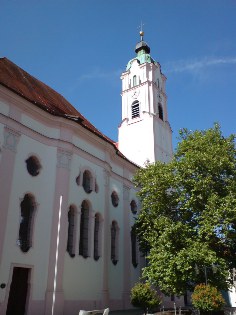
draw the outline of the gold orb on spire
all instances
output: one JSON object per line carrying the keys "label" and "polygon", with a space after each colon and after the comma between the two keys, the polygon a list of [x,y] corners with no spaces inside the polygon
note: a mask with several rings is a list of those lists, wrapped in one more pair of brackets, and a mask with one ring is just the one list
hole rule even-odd
{"label": "gold orb on spire", "polygon": [[144,36],[144,32],[142,31],[138,32],[140,33],[140,36]]}

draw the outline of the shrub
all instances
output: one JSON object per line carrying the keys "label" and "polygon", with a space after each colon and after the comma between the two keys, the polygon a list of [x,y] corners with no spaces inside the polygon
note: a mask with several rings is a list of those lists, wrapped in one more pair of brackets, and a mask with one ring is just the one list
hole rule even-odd
{"label": "shrub", "polygon": [[209,312],[210,311],[219,310],[224,306],[225,302],[225,301],[221,293],[214,287],[210,285],[200,284],[196,286],[192,295],[192,303],[195,308],[200,310],[201,311]]}
{"label": "shrub", "polygon": [[132,288],[131,293],[131,304],[136,307],[139,307],[143,309],[145,314],[147,314],[148,310],[150,310],[155,307],[159,306],[161,303],[161,297],[157,294],[156,290],[152,289],[150,284],[148,283],[136,283],[134,287]]}

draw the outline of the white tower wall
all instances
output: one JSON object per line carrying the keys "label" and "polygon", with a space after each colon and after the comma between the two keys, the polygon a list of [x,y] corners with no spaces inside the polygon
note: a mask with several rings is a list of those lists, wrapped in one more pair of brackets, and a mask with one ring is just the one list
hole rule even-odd
{"label": "white tower wall", "polygon": [[129,61],[125,72],[123,72],[121,77],[122,83],[122,121],[119,127],[119,150],[129,159],[140,166],[144,166],[146,162],[152,163],[158,160],[164,162],[168,162],[172,156],[172,132],[168,120],[167,104],[165,90],[165,84],[166,78],[161,72],[160,65],[152,59],[149,54],[150,50],[146,43],[142,41],[136,45],[137,57]]}

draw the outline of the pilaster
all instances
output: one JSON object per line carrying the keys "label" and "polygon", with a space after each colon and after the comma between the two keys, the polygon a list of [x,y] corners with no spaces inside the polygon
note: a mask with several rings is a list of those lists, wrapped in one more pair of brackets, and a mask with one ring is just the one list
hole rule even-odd
{"label": "pilaster", "polygon": [[124,248],[124,262],[123,287],[123,309],[128,309],[131,307],[130,302],[130,297],[131,269],[131,251],[130,230],[130,217],[129,213],[130,207],[129,203],[130,189],[129,187],[124,185],[123,188],[123,206],[124,212],[123,217],[124,239],[123,250]]}
{"label": "pilaster", "polygon": [[[64,257],[65,255],[67,237],[66,239],[65,235],[67,235],[68,221],[67,215],[68,211],[68,193],[70,173],[70,166],[72,154],[68,151],[58,148],[57,151],[57,172],[55,184],[55,194],[54,201],[52,225],[51,230],[51,238],[49,262],[48,272],[48,276],[47,289],[45,299],[45,315],[48,315],[52,313],[53,297],[55,297],[54,308],[54,314],[58,315],[62,315],[63,313],[64,298],[63,285]],[[61,217],[59,216],[60,202],[60,198],[62,195],[61,213]],[[58,247],[58,260],[56,260],[57,244],[59,240]],[[60,227],[59,234],[58,231],[58,227]],[[54,283],[56,283],[56,287],[54,287]]]}
{"label": "pilaster", "polygon": [[9,200],[10,202],[12,184],[14,172],[15,161],[17,149],[17,146],[19,142],[20,137],[20,133],[19,133],[12,129],[5,127],[4,132],[4,141],[1,153],[2,156],[0,162],[0,197],[1,203],[0,220],[1,224],[0,235],[0,263],[1,263],[3,247],[4,245],[5,234],[7,223],[7,217],[9,206]]}
{"label": "pilaster", "polygon": [[108,286],[109,280],[109,257],[110,250],[109,252],[110,236],[110,226],[109,221],[110,223],[109,208],[109,198],[110,176],[110,172],[106,169],[104,169],[104,219],[105,225],[104,223],[103,244],[104,244],[103,251],[103,278],[102,291],[103,289],[102,296],[102,307],[106,308],[109,304],[109,284]]}

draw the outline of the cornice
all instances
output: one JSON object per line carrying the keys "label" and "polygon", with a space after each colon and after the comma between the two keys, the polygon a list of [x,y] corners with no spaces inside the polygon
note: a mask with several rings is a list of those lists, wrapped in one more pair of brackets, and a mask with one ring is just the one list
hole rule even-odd
{"label": "cornice", "polygon": [[150,80],[146,80],[146,81],[141,83],[141,84],[134,86],[128,89],[122,91],[121,96],[124,96],[122,95],[131,91],[133,91],[139,88],[148,84],[149,86],[153,85],[161,95],[167,99],[167,96],[164,91],[157,87],[157,86],[156,82]]}
{"label": "cornice", "polygon": [[[49,146],[54,147],[61,151],[67,152],[71,152],[72,154],[76,154],[84,158],[101,167],[110,168],[111,176],[116,178],[121,181],[123,181],[123,177],[113,171],[111,164],[116,164],[117,162],[118,167],[125,168],[133,173],[139,168],[133,162],[129,162],[127,158],[124,158],[116,154],[116,153],[112,146],[105,142],[101,144],[101,149],[108,153],[110,157],[109,164],[107,161],[100,158],[94,155],[90,152],[77,146],[73,143],[62,139],[58,139],[47,136],[36,131],[24,125],[20,122],[16,121],[9,117],[2,114],[0,114],[0,123],[6,126],[5,129],[11,131],[11,135],[17,136],[15,144],[17,144],[19,136],[25,135],[42,143]],[[82,127],[79,124],[76,129],[77,133],[81,135],[84,131]],[[10,148],[15,151],[17,146]],[[82,138],[87,141],[85,136]],[[58,118],[59,120],[63,120],[63,118]],[[99,147],[97,142],[95,145]],[[66,167],[69,168],[69,163]],[[62,128],[65,128],[64,124]],[[20,132],[17,131],[20,130]],[[59,165],[62,166],[62,164]]]}

